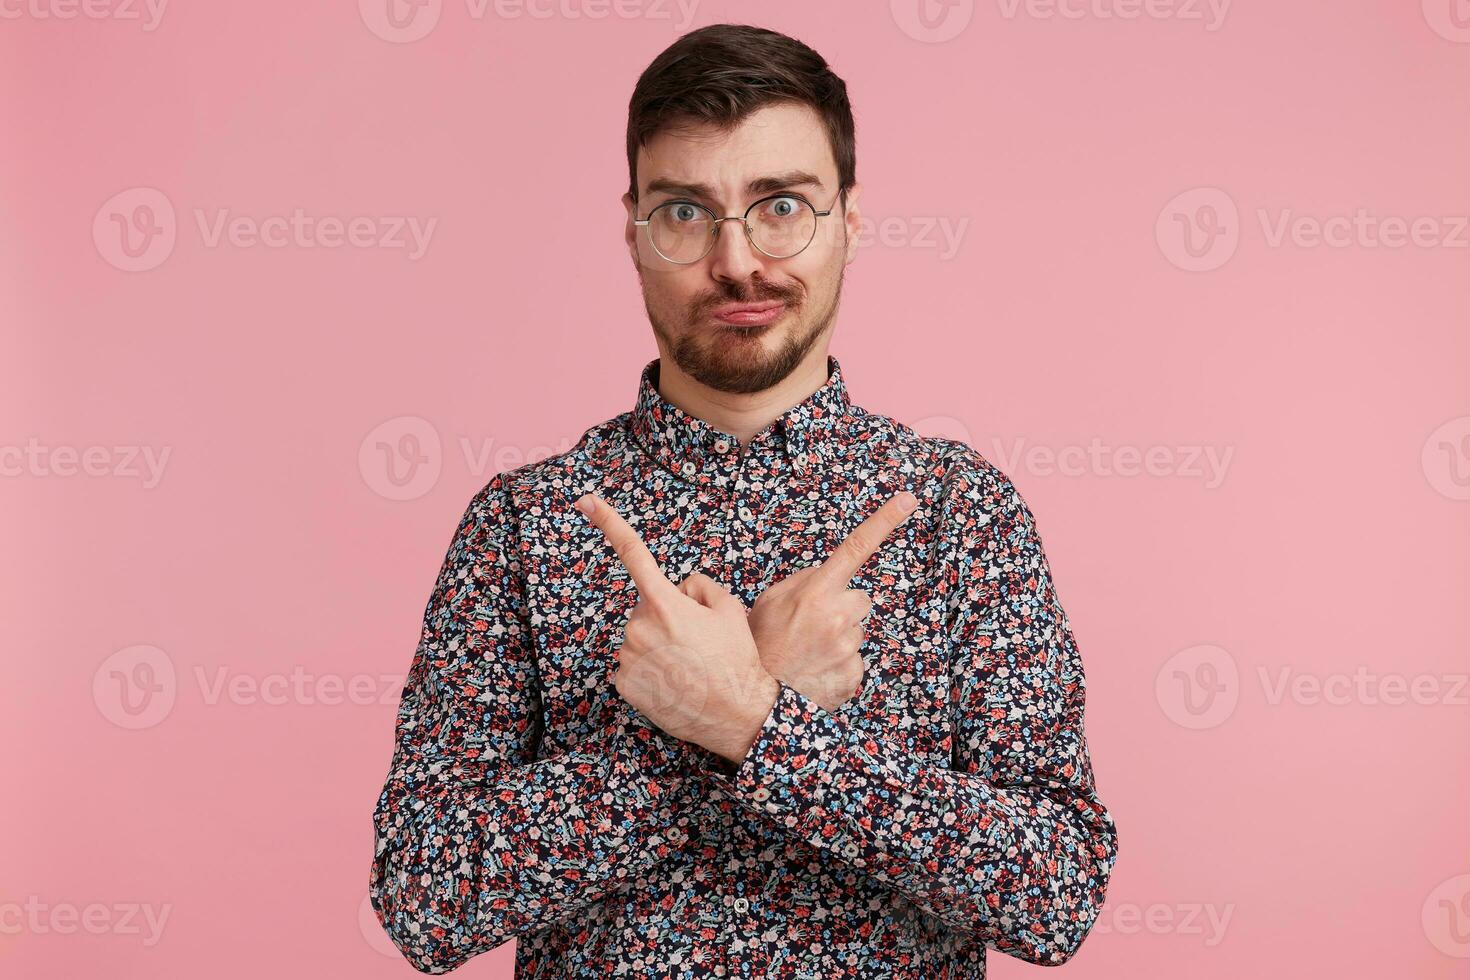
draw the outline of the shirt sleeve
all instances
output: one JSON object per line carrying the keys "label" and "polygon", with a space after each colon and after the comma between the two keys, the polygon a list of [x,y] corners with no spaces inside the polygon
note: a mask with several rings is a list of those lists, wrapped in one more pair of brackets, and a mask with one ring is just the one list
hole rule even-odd
{"label": "shirt sleeve", "polygon": [[518,935],[558,923],[615,892],[636,885],[698,837],[689,824],[698,798],[682,744],[649,726],[619,698],[611,698],[608,720],[572,748],[541,755],[541,700],[516,543],[517,537],[510,495],[498,475],[472,501],[458,526],[427,606],[422,632],[400,702],[392,763],[374,811],[375,851],[368,892],[382,927],[412,966],[424,973],[442,973]]}
{"label": "shirt sleeve", "polygon": [[1084,733],[1084,678],[1080,656],[1057,594],[1032,514],[1008,478],[984,462],[957,476],[945,499],[942,534],[949,537],[949,625],[954,743],[950,766],[928,764],[784,685],[758,737],[731,781],[738,800],[783,822],[791,831],[893,889],[958,933],[1030,962],[1054,966],[1069,959],[1088,934],[1103,903],[1118,845],[1114,821],[1097,794]]}

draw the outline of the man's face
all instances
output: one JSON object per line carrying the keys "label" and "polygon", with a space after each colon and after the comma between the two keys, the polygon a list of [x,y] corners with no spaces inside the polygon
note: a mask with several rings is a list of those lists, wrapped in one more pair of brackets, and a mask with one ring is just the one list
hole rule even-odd
{"label": "man's face", "polygon": [[[855,256],[858,225],[857,184],[849,190],[846,211],[837,199],[837,172],[826,131],[814,109],[788,104],[759,109],[728,134],[711,127],[665,129],[639,151],[637,167],[639,198],[622,197],[629,216],[626,237],[661,353],[696,381],[719,391],[745,393],[763,390],[783,380],[815,350],[825,357],[825,339],[835,318],[844,268]],[[677,200],[701,204],[720,216],[742,216],[751,204],[773,195],[802,197],[818,212],[832,208],[831,215],[816,218],[816,236],[805,250],[789,258],[773,258],[756,249],[738,220],[721,222],[711,252],[695,263],[680,265],[661,257],[650,242],[650,228],[634,226],[632,218],[646,218],[659,204]],[[759,212],[775,203],[769,201],[749,217],[753,224]],[[791,201],[773,205],[790,214]]]}

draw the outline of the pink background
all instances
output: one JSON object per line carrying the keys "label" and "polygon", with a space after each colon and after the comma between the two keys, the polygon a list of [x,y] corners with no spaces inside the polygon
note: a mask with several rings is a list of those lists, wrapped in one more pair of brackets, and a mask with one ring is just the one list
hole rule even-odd
{"label": "pink background", "polygon": [[[959,3],[920,21],[914,2],[699,2],[688,21],[673,0],[565,0],[479,9],[473,0],[433,2],[401,31],[389,26],[382,3],[173,3],[154,24],[146,6],[73,8],[64,0],[10,0],[0,21],[0,520],[0,728],[8,760],[0,822],[0,974],[9,977],[410,976],[365,906],[374,803],[390,757],[394,706],[433,578],[465,502],[497,471],[558,450],[633,403],[637,372],[655,350],[622,243],[625,105],[637,73],[684,29],[727,20],[754,22],[803,37],[849,81],[858,116],[861,201],[877,232],[850,271],[834,346],[857,404],[969,442],[1014,478],[1036,513],[1089,676],[1087,728],[1101,792],[1120,826],[1120,860],[1097,928],[1068,967],[1068,977],[1470,976],[1470,687],[1465,686],[1470,513],[1470,231],[1470,5],[1463,0],[1237,3],[1219,18],[1202,0]],[[275,247],[209,233],[221,212],[259,222],[299,210],[311,218],[366,219],[364,245],[300,234]],[[376,244],[405,216],[435,225],[423,254]],[[428,461],[404,487],[394,484],[377,444],[414,448]],[[130,258],[117,228],[151,203],[156,236]],[[509,977],[510,944],[463,967],[462,976]],[[1355,217],[1367,216],[1326,245],[1297,221]],[[1039,970],[993,953],[995,978]]]}

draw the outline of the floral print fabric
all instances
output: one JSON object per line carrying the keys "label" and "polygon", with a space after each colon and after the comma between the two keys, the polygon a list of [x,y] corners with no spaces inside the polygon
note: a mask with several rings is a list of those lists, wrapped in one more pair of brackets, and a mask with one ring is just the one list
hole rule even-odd
{"label": "floral print fabric", "polygon": [[[1030,510],[1008,478],[964,442],[927,436],[852,403],[836,357],[828,357],[828,381],[744,445],[660,396],[657,359],[643,368],[633,409],[588,430],[570,451],[496,475],[467,505],[432,591],[398,713],[392,763],[375,809],[370,901],[389,936],[417,970],[439,974],[514,938],[518,978],[985,978],[987,947],[1038,964],[1060,964],[1074,953],[1096,920],[1117,854],[1117,828],[1097,793],[1085,738],[1083,666]],[[616,555],[572,502],[593,491],[620,509],[674,583],[700,570],[750,606],[766,587],[824,558],[855,526],[901,488],[915,493],[920,506],[849,583],[871,595],[861,693],[831,713],[785,684],[749,754],[738,766],[658,731],[620,699],[611,681],[624,623],[638,593]]]}

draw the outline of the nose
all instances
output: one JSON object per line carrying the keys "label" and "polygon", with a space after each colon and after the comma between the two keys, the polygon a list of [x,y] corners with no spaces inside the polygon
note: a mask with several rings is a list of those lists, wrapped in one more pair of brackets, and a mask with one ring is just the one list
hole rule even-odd
{"label": "nose", "polygon": [[715,241],[708,258],[711,276],[728,281],[741,282],[750,279],[754,272],[762,268],[761,255],[754,247],[748,236],[744,222],[738,219],[724,218],[716,224]]}

